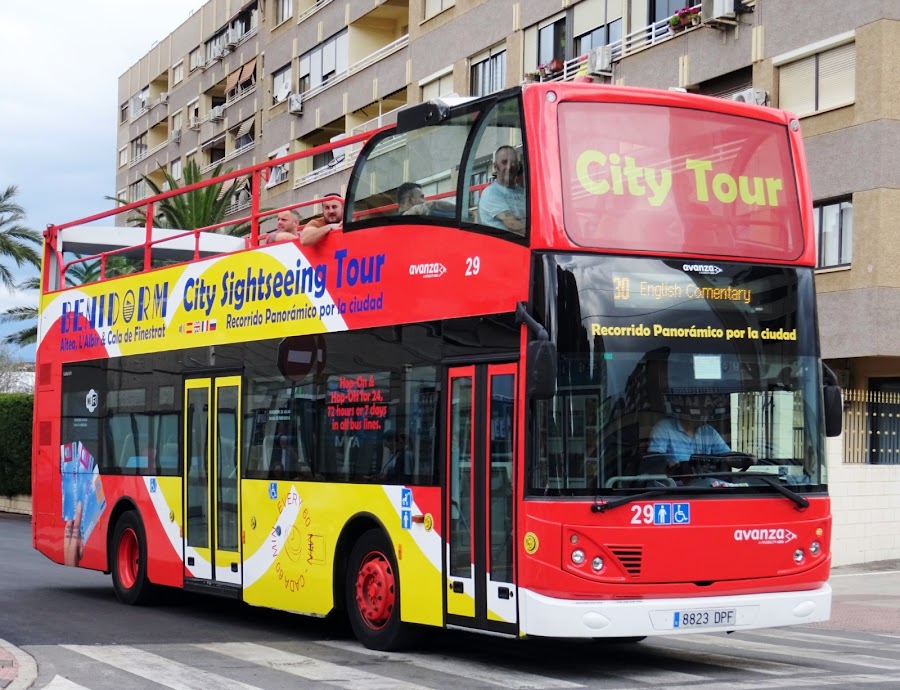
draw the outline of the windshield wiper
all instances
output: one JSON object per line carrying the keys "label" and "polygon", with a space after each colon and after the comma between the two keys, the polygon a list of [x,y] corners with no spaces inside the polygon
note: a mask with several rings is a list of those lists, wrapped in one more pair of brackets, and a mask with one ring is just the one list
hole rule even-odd
{"label": "windshield wiper", "polygon": [[796,504],[799,510],[806,509],[809,505],[809,500],[783,485],[780,481],[769,475],[761,472],[747,473],[739,473],[727,472],[721,473],[707,473],[692,475],[680,475],[686,477],[717,477],[728,478],[729,483],[735,483],[736,478],[754,478],[762,481],[773,488]]}
{"label": "windshield wiper", "polygon": [[595,502],[591,506],[591,511],[595,513],[601,513],[627,504],[632,502],[641,500],[669,492],[678,487],[668,486],[667,487],[655,489],[638,494],[623,497],[599,503],[595,497]]}

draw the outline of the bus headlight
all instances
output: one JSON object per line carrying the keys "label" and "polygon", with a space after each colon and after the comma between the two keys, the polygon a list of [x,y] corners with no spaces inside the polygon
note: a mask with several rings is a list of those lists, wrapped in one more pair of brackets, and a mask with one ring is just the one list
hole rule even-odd
{"label": "bus headlight", "polygon": [[810,544],[809,549],[811,555],[815,556],[819,554],[821,547],[819,542],[815,541]]}
{"label": "bus headlight", "polygon": [[804,562],[805,557],[805,553],[803,549],[797,549],[794,553],[793,558],[796,564],[800,564]]}
{"label": "bus headlight", "polygon": [[585,558],[585,554],[583,550],[579,549],[575,549],[571,555],[571,559],[574,564],[580,565],[584,562]]}
{"label": "bus headlight", "polygon": [[602,558],[598,556],[592,559],[591,565],[592,569],[596,572],[598,572],[602,570],[604,566],[604,563]]}

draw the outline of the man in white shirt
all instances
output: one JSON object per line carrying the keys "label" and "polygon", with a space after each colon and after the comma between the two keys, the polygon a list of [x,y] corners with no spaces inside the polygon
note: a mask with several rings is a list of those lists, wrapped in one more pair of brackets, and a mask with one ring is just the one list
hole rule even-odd
{"label": "man in white shirt", "polygon": [[525,229],[526,207],[525,190],[516,183],[521,171],[516,148],[506,145],[500,147],[494,152],[493,169],[495,180],[483,190],[479,202],[479,220],[482,224],[523,234]]}

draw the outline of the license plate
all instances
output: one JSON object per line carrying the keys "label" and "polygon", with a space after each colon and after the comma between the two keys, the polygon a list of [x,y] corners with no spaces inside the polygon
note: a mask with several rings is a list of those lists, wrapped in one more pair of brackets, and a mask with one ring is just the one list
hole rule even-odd
{"label": "license plate", "polygon": [[674,612],[673,628],[691,628],[730,625],[736,624],[736,609],[704,609],[678,612]]}

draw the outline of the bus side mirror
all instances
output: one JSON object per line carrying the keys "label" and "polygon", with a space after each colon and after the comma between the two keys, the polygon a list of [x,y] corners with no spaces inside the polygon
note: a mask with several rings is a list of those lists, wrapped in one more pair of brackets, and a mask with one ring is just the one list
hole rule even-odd
{"label": "bus side mirror", "polygon": [[547,399],[553,397],[556,392],[557,366],[557,353],[555,345],[547,340],[535,340],[528,343],[526,362],[526,394],[533,399]]}
{"label": "bus side mirror", "polygon": [[836,375],[828,366],[822,363],[823,375],[823,390],[824,404],[825,432],[827,437],[835,437],[840,435],[842,431],[842,427],[843,405],[841,392]]}

